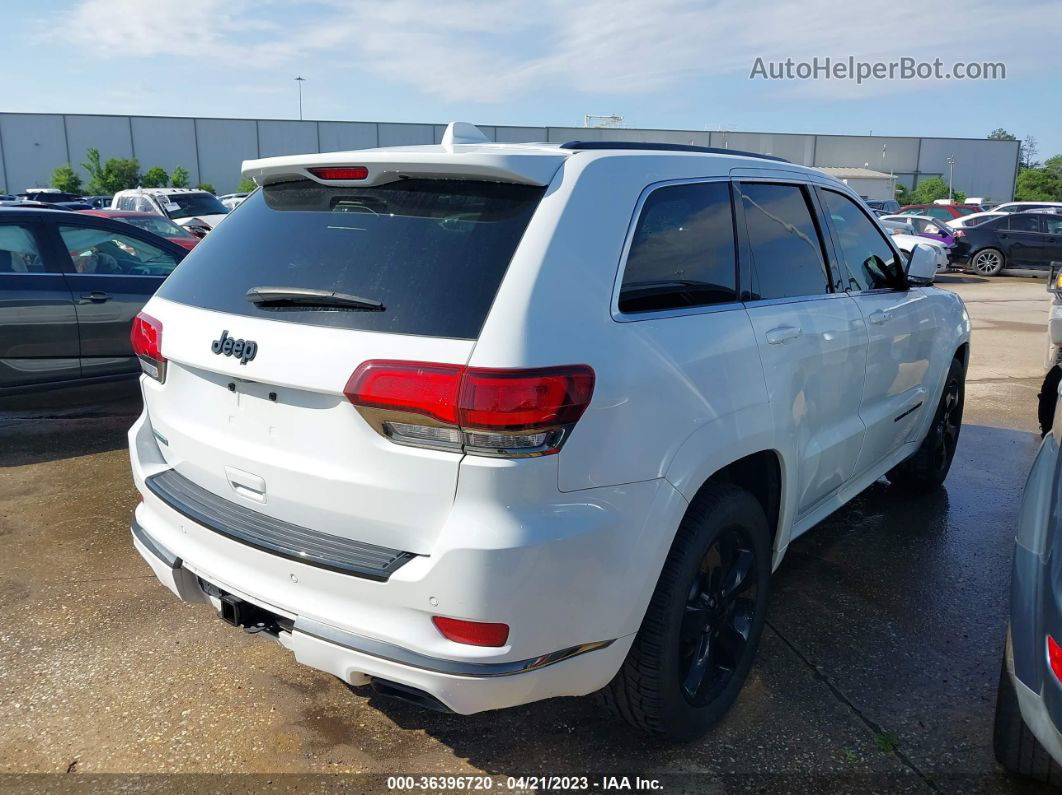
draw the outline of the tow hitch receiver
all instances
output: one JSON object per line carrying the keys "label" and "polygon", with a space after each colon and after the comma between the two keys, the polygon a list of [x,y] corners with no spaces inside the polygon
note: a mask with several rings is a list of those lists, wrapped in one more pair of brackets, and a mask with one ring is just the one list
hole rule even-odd
{"label": "tow hitch receiver", "polygon": [[220,618],[231,625],[241,627],[248,633],[255,634],[263,631],[274,635],[279,631],[279,627],[273,614],[253,604],[240,599],[232,594],[223,593],[220,597],[221,608],[217,614]]}

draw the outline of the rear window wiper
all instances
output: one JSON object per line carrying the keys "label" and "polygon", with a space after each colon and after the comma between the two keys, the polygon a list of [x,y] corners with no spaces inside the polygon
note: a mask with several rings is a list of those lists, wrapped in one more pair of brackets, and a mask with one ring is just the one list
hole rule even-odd
{"label": "rear window wiper", "polygon": [[247,300],[262,308],[338,309],[365,311],[385,311],[384,305],[376,300],[338,292],[311,288],[262,286],[250,288],[246,294]]}

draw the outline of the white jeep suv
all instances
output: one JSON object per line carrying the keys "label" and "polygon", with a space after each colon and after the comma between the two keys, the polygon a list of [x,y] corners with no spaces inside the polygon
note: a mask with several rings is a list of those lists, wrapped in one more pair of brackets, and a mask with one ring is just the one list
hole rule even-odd
{"label": "white jeep suv", "polygon": [[204,190],[185,188],[137,188],[120,191],[113,196],[111,208],[116,210],[148,212],[166,217],[202,236],[208,232],[222,220],[230,210],[215,195]]}
{"label": "white jeep suv", "polygon": [[173,272],[136,322],[132,340],[143,365],[144,412],[129,433],[133,474],[143,499],[132,523],[134,544],[164,584],[187,601],[209,601],[225,621],[273,636],[305,664],[422,704],[467,713],[599,690],[620,716],[651,732],[684,739],[702,732],[732,704],[749,671],[764,623],[770,577],[790,542],[884,475],[904,490],[936,487],[949,471],[961,420],[970,323],[958,297],[932,287],[933,261],[916,248],[906,271],[900,254],[855,192],[820,172],[761,155],[670,145],[605,143],[491,144],[469,125],[451,125],[441,145],[271,158],[243,164],[261,186]]}

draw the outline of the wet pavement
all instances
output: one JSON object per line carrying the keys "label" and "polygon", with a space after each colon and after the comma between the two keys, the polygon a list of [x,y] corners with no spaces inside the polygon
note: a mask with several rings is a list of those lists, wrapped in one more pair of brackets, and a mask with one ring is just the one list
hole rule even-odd
{"label": "wet pavement", "polygon": [[[669,791],[1027,791],[997,768],[991,752],[992,716],[1006,621],[1012,530],[1024,479],[1038,443],[1035,418],[1045,345],[1047,297],[1041,281],[946,276],[940,282],[966,298],[975,329],[963,431],[946,489],[915,498],[881,482],[792,545],[774,580],[768,623],[756,665],[734,709],[712,733],[691,745],[652,741],[614,720],[590,698],[559,699],[501,712],[465,717],[429,712],[348,688],[337,679],[296,664],[288,652],[269,640],[248,636],[215,619],[207,606],[185,606],[159,585],[131,545],[127,521],[137,498],[128,473],[125,432],[140,407],[136,388],[120,385],[6,401],[0,411],[0,772],[88,775],[112,773],[262,773],[267,779],[227,779],[227,788],[296,784],[281,774],[358,772],[378,777],[316,780],[316,789],[384,787],[387,774],[491,773],[503,785],[507,776],[589,775],[592,790],[603,774],[660,778]],[[0,785],[20,789],[58,788],[71,778],[6,776]],[[192,779],[138,779],[141,788],[193,789]],[[102,778],[95,783],[116,787],[122,780]]]}

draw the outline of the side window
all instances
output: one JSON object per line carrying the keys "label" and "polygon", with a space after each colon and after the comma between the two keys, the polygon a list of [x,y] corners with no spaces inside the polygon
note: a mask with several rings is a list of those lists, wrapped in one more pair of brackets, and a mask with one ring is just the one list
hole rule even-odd
{"label": "side window", "polygon": [[1010,231],[1040,232],[1039,216],[1033,215],[1022,214],[1020,215],[1013,215],[1007,220]]}
{"label": "side window", "polygon": [[1049,234],[1056,235],[1062,234],[1062,217],[1048,215],[1044,215],[1042,222],[1044,225],[1044,231]]}
{"label": "side window", "polygon": [[9,273],[23,274],[28,273],[46,273],[47,269],[39,251],[34,235],[29,227],[12,224],[1,224],[0,229],[0,274]]}
{"label": "side window", "polygon": [[752,253],[750,300],[819,295],[829,292],[829,281],[820,239],[805,190],[798,186],[760,183],[744,183],[740,185],[742,205]]}
{"label": "side window", "polygon": [[736,301],[736,265],[733,215],[728,182],[706,182],[667,186],[654,190],[646,199],[635,229],[624,272],[619,298],[619,311],[630,313],[700,306]]}
{"label": "side window", "polygon": [[134,206],[135,211],[142,212],[154,212],[154,209],[146,197],[141,196],[136,199]]}
{"label": "side window", "polygon": [[951,212],[942,208],[927,208],[925,214],[931,217],[943,220],[950,220],[953,216]]}
{"label": "side window", "polygon": [[59,230],[64,244],[70,255],[74,271],[82,274],[166,276],[178,265],[176,258],[159,248],[134,237],[104,229],[87,226],[60,226]]}
{"label": "side window", "polygon": [[848,270],[848,289],[856,291],[895,288],[903,286],[903,266],[896,253],[873,223],[850,198],[831,190],[822,190],[821,194],[830,223],[839,243],[840,254]]}
{"label": "side window", "polygon": [[117,209],[124,211],[131,211],[135,209],[135,197],[125,196],[119,199],[117,203]]}

